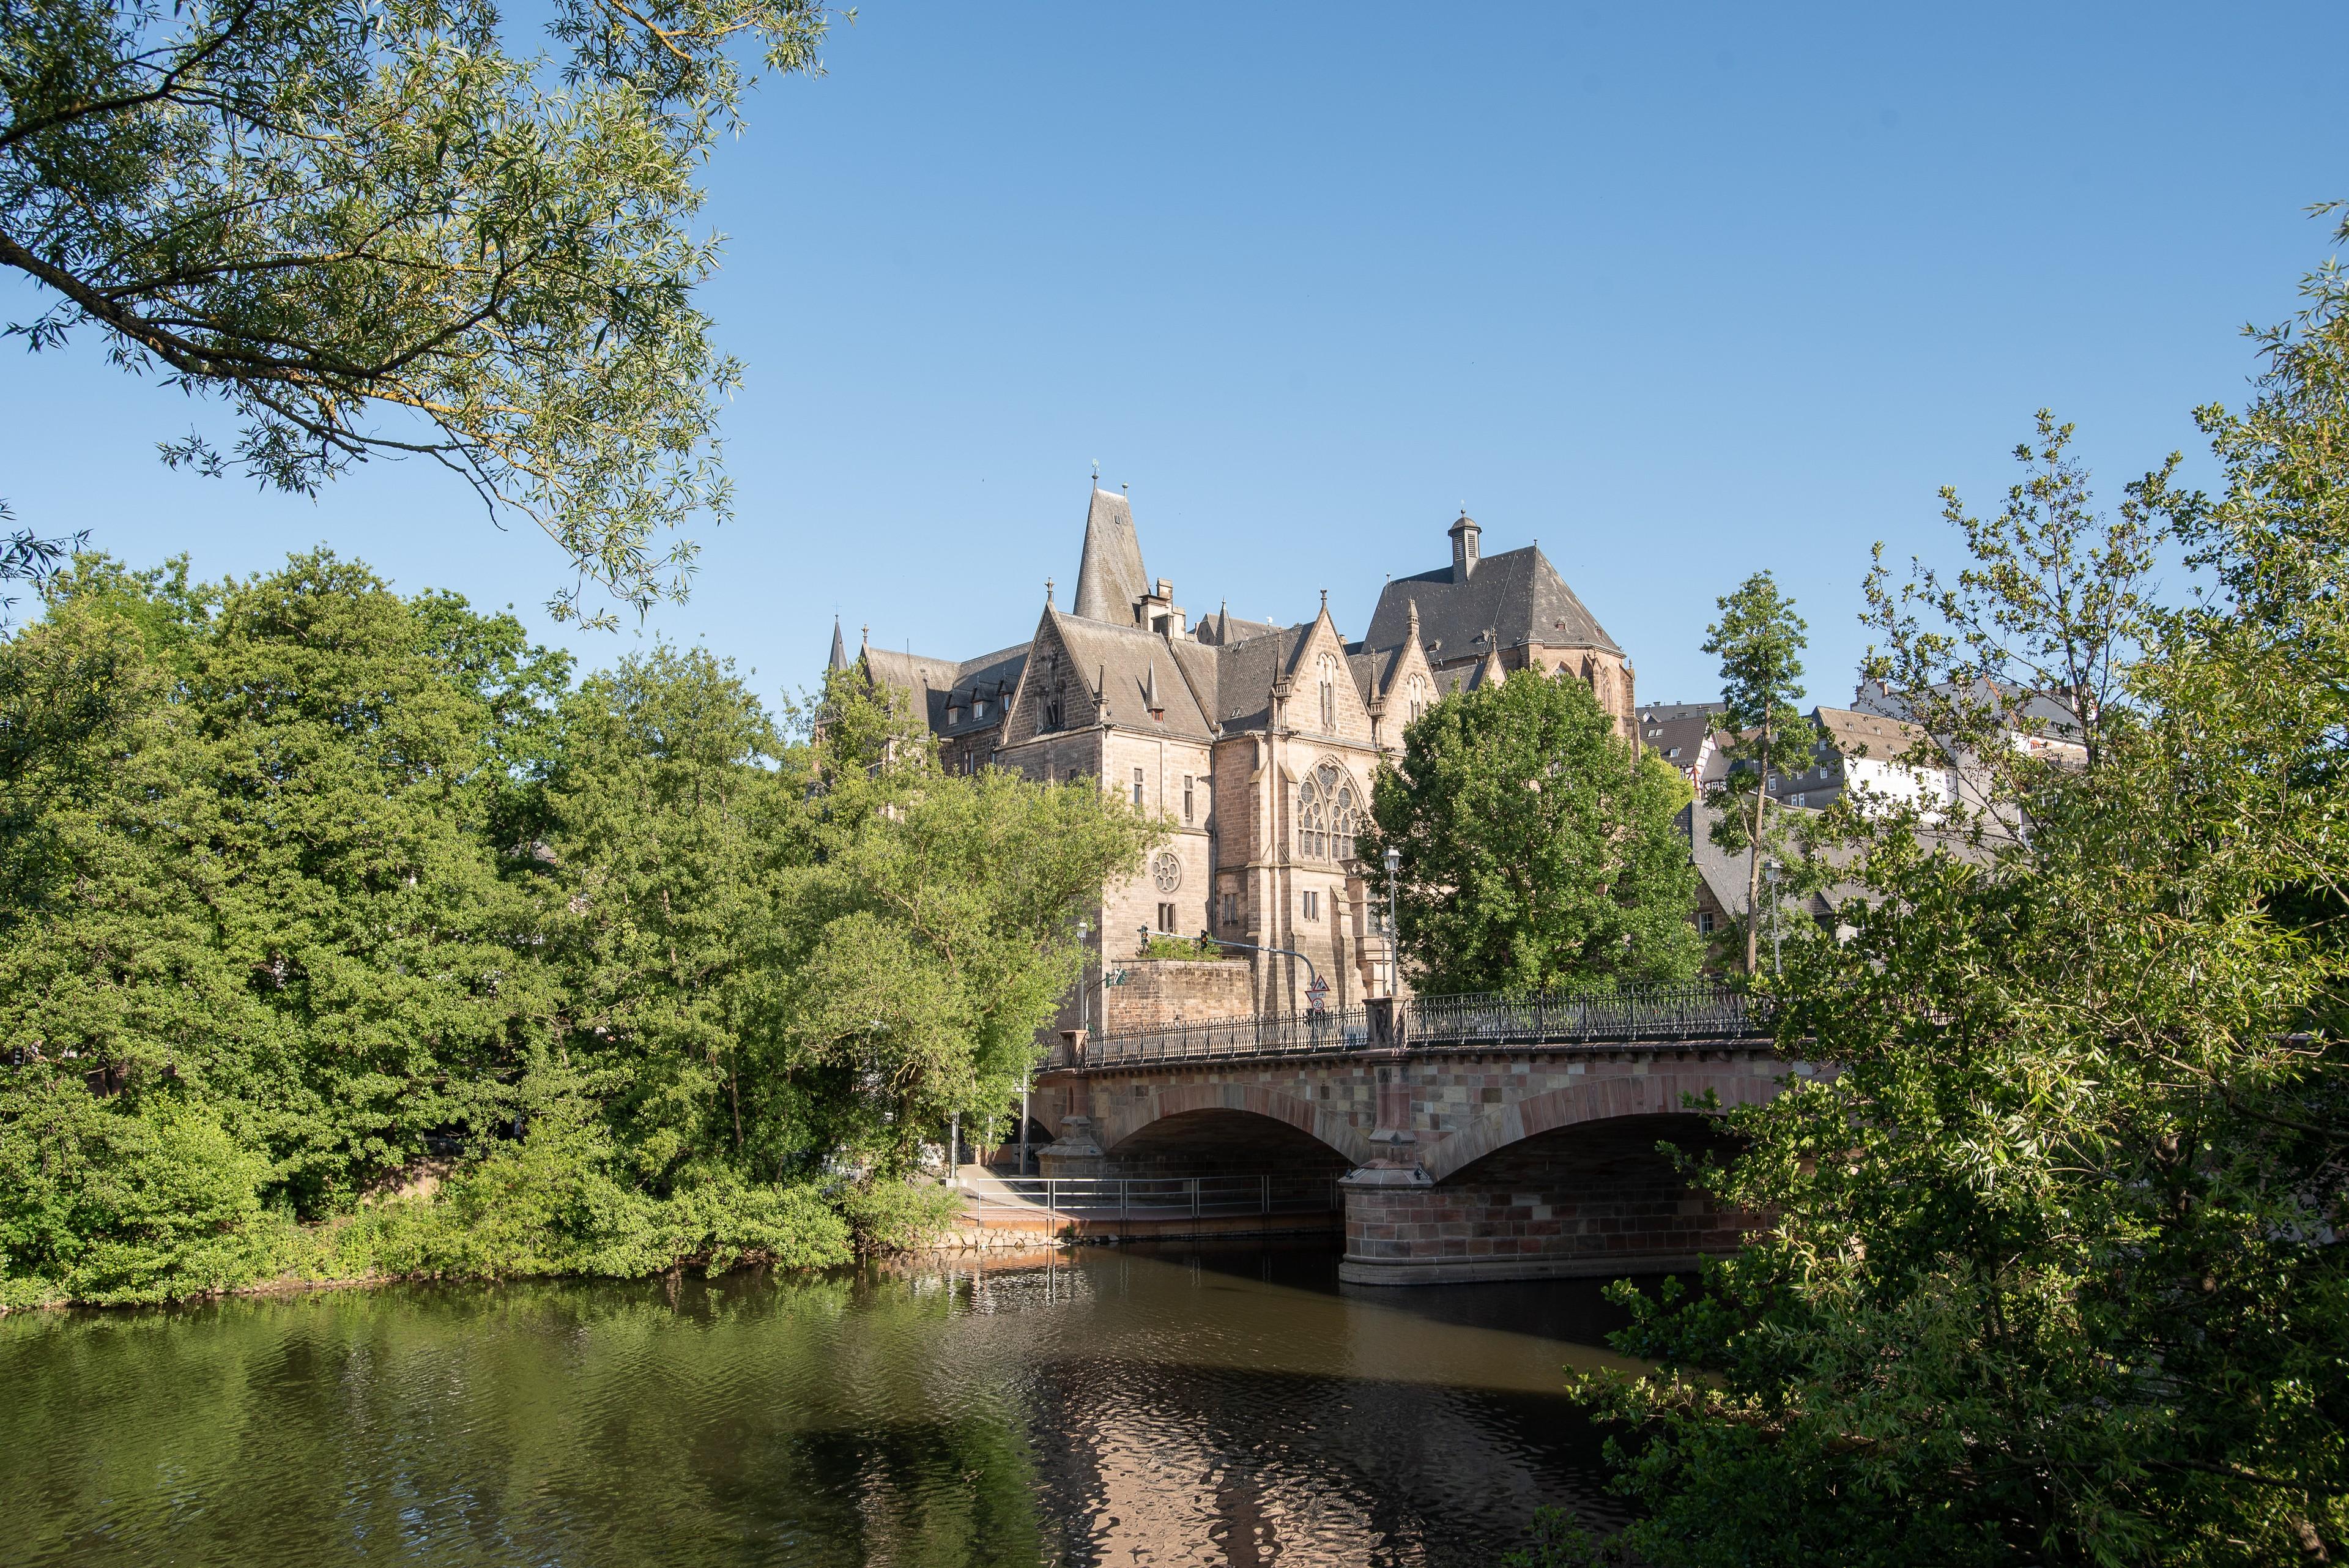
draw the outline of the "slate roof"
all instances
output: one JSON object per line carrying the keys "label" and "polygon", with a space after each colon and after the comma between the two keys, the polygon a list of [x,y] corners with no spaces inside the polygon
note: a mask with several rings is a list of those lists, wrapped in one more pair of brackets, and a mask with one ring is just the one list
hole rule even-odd
{"label": "slate roof", "polygon": [[[1202,740],[1212,739],[1210,718],[1201,706],[1168,639],[1139,627],[1119,625],[1054,610],[1047,612],[1079,680],[1089,694],[1099,685],[1106,692],[1110,722],[1134,730],[1158,729],[1169,734]],[[1071,729],[1095,722],[1092,712],[1068,712]],[[1154,688],[1164,720],[1152,719],[1148,696]]]}
{"label": "slate roof", "polygon": [[1449,662],[1486,651],[1478,636],[1491,630],[1504,649],[1532,641],[1553,647],[1588,647],[1620,655],[1621,651],[1537,546],[1529,546],[1482,558],[1465,583],[1454,583],[1450,566],[1389,582],[1381,593],[1363,642],[1372,648],[1398,645],[1406,637],[1410,604],[1418,605],[1421,641],[1431,648],[1431,662]]}
{"label": "slate roof", "polygon": [[1268,727],[1271,686],[1291,668],[1313,623],[1309,622],[1291,627],[1274,628],[1272,634],[1218,648],[1215,718],[1228,730]]}
{"label": "slate roof", "polygon": [[836,613],[827,668],[832,670],[841,670],[849,667],[849,661],[846,656],[842,628],[839,618]]}
{"label": "slate roof", "polygon": [[1652,711],[1642,710],[1639,733],[1642,748],[1655,751],[1675,765],[1685,768],[1696,764],[1707,736],[1718,732],[1717,716],[1699,707],[1694,712],[1669,718],[1657,718]]}
{"label": "slate roof", "polygon": [[1133,624],[1134,604],[1150,591],[1128,499],[1122,493],[1113,494],[1095,487],[1092,493],[1087,519],[1079,575],[1072,609],[1077,617],[1120,625]]}
{"label": "slate roof", "polygon": [[[2002,693],[2008,697],[2022,696],[2021,717],[2044,725],[2046,736],[2062,741],[2077,741],[2078,725],[2068,703],[2060,698],[2043,693],[2023,694],[2019,688],[2009,687]],[[1910,716],[1913,709],[1908,699],[1881,686],[1864,682],[1856,691],[1851,711],[1905,719]],[[1943,683],[1932,689],[1936,695],[1948,695],[1956,690],[1955,683]],[[1984,691],[1982,701],[1988,701],[1991,692]]]}
{"label": "slate roof", "polygon": [[1282,628],[1277,623],[1252,621],[1231,616],[1226,607],[1202,618],[1195,628],[1197,641],[1215,646],[1228,646],[1255,638],[1269,635]]}
{"label": "slate roof", "polygon": [[[1026,643],[959,661],[867,647],[864,654],[871,680],[911,692],[916,708],[933,732],[944,736],[992,728],[1001,718],[1001,705],[1017,687],[1031,645]],[[988,698],[991,704],[985,717],[975,717],[971,698],[974,691]],[[960,698],[961,719],[950,726],[946,713],[951,698]]]}

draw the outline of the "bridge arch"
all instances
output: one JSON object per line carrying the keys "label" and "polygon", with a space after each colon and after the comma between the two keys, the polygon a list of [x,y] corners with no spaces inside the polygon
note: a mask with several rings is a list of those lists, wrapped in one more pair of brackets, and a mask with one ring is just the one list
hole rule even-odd
{"label": "bridge arch", "polygon": [[1113,1162],[1135,1137],[1178,1117],[1195,1117],[1200,1113],[1224,1112],[1267,1117],[1304,1134],[1341,1158],[1350,1167],[1365,1164],[1371,1155],[1366,1136],[1347,1118],[1302,1097],[1260,1085],[1229,1082],[1200,1085],[1176,1085],[1155,1089],[1141,1099],[1123,1103],[1103,1118],[1099,1137],[1104,1152]]}
{"label": "bridge arch", "polygon": [[1423,1145],[1421,1165],[1431,1181],[1440,1183],[1485,1156],[1529,1137],[1573,1125],[1641,1116],[1686,1115],[1683,1096],[1713,1093],[1723,1109],[1768,1102],[1779,1090],[1774,1076],[1738,1070],[1734,1064],[1723,1063],[1718,1067],[1587,1079],[1503,1106],[1431,1145]]}

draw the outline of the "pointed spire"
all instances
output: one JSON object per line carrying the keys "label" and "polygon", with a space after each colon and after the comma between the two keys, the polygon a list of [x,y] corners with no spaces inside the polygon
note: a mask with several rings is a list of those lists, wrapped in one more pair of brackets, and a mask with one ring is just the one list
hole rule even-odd
{"label": "pointed spire", "polygon": [[839,617],[835,614],[834,626],[827,667],[828,670],[840,670],[847,668],[849,662],[845,655],[843,636]]}
{"label": "pointed spire", "polygon": [[1078,617],[1122,625],[1133,625],[1135,605],[1151,591],[1127,499],[1095,488],[1090,504],[1073,610]]}
{"label": "pointed spire", "polygon": [[1154,658],[1151,662],[1146,675],[1145,687],[1145,706],[1154,717],[1162,715],[1165,708],[1159,695]]}
{"label": "pointed spire", "polygon": [[1105,725],[1109,719],[1109,701],[1107,695],[1105,664],[1098,664],[1096,684],[1093,691],[1097,723]]}
{"label": "pointed spire", "polygon": [[1414,642],[1419,641],[1420,618],[1415,598],[1407,599],[1408,631],[1410,639]]}

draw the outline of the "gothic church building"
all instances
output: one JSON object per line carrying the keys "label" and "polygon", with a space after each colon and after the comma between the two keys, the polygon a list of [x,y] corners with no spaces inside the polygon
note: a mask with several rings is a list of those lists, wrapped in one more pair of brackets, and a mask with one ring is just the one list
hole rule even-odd
{"label": "gothic church building", "polygon": [[[1167,580],[1148,577],[1127,497],[1093,489],[1073,602],[1066,611],[1047,600],[1030,640],[969,659],[936,659],[864,646],[852,662],[836,624],[831,662],[908,694],[951,771],[1011,767],[1036,780],[1092,779],[1171,826],[1172,836],[1127,883],[1111,887],[1090,922],[1097,952],[1111,966],[1137,950],[1141,929],[1303,952],[1328,987],[1327,1006],[1344,1009],[1388,990],[1386,951],[1375,930],[1384,895],[1382,872],[1357,861],[1354,846],[1381,757],[1400,757],[1403,728],[1440,696],[1532,668],[1585,680],[1627,736],[1637,738],[1631,663],[1536,546],[1482,557],[1478,525],[1464,514],[1449,526],[1450,564],[1386,584],[1364,637],[1347,641],[1323,605],[1314,619],[1288,626],[1241,620],[1222,608],[1191,624]],[[1306,1008],[1308,974],[1293,959],[1250,951],[1251,988],[1257,1011],[1284,1013]],[[1107,1016],[1096,992],[1088,1015]]]}

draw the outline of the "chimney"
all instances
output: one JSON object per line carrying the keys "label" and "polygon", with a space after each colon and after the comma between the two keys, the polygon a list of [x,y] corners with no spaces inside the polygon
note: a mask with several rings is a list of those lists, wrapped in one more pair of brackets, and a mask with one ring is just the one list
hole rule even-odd
{"label": "chimney", "polygon": [[1464,507],[1460,516],[1448,531],[1452,545],[1452,581],[1456,584],[1465,583],[1471,578],[1478,559],[1479,525],[1466,514]]}

